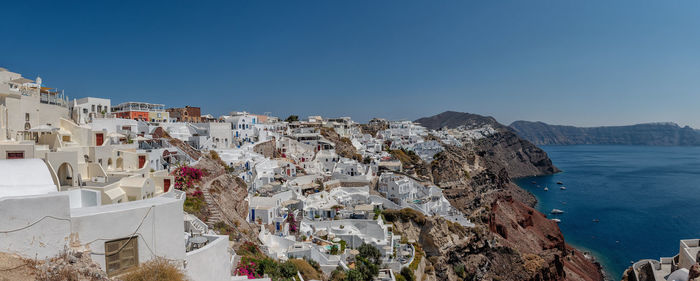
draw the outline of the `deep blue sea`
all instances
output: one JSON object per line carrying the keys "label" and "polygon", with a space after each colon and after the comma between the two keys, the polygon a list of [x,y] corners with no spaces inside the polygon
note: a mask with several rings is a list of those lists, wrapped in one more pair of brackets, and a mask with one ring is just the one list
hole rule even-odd
{"label": "deep blue sea", "polygon": [[[591,145],[571,146],[543,146],[555,165],[564,172],[555,175],[518,179],[517,184],[533,193],[538,199],[538,209],[552,218],[556,217],[562,220],[559,225],[567,242],[583,250],[590,251],[601,263],[612,279],[619,280],[624,270],[634,261],[645,258],[671,257],[679,252],[679,239],[700,238],[700,147],[607,146]],[[555,208],[563,210],[565,214],[557,215],[549,214]],[[560,190],[559,180],[567,190]],[[543,190],[546,185],[550,191]]]}

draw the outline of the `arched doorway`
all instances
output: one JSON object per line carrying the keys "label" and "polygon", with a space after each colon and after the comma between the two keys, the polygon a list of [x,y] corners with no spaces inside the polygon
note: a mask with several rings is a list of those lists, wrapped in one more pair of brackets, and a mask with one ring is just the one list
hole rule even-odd
{"label": "arched doorway", "polygon": [[109,158],[107,164],[108,171],[109,169],[110,171],[113,167],[113,162],[112,158]]}
{"label": "arched doorway", "polygon": [[118,159],[117,157],[116,165],[116,169],[119,170],[123,170],[123,158],[119,157]]}
{"label": "arched doorway", "polygon": [[60,185],[63,186],[72,186],[73,184],[73,170],[72,166],[68,163],[67,162],[60,165],[57,172],[57,177],[58,175]]}

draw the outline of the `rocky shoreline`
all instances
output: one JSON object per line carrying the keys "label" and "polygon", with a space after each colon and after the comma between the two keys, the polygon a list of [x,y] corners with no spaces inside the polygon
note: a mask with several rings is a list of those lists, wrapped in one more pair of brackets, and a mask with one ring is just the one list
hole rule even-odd
{"label": "rocky shoreline", "polygon": [[517,178],[553,174],[559,172],[545,152],[531,143],[519,137],[511,130],[489,117],[451,112],[447,112],[436,116],[415,120],[430,129],[450,129],[468,133],[463,135],[470,136],[469,132],[477,130],[490,132],[482,137],[461,139],[465,146],[444,145],[445,150],[437,155],[430,166],[428,175],[416,175],[428,177],[432,183],[442,188],[447,199],[477,225],[468,235],[471,243],[479,246],[455,244],[440,252],[434,267],[443,269],[444,273],[437,274],[439,279],[458,280],[458,276],[450,267],[460,268],[463,263],[473,280],[583,280],[588,281],[605,280],[601,264],[565,242],[564,237],[556,223],[534,208],[537,201],[533,194],[516,185],[513,180]]}
{"label": "rocky shoreline", "polygon": [[[575,246],[568,243],[567,242],[567,246],[573,248],[579,252],[588,260],[593,264],[597,266],[604,280],[608,281],[617,280],[607,272],[599,260],[592,252],[587,249]],[[537,197],[529,191],[521,187],[518,187],[528,193],[532,195],[535,201],[531,207],[536,209],[536,205],[538,201]],[[517,178],[513,178],[513,181],[524,178],[528,177],[519,177]]]}

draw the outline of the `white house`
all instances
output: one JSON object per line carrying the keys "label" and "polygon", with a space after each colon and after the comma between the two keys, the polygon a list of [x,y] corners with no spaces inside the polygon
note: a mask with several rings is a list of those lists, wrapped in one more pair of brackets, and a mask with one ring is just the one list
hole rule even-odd
{"label": "white house", "polygon": [[[4,178],[0,190],[0,243],[0,251],[17,254],[27,258],[49,258],[57,255],[66,248],[80,249],[87,252],[96,263],[111,276],[122,273],[144,262],[160,257],[173,261],[193,280],[231,280],[231,256],[228,250],[228,237],[210,234],[206,229],[198,234],[206,239],[193,248],[190,238],[186,233],[183,212],[184,193],[173,191],[157,197],[120,204],[100,205],[97,192],[78,189],[58,192],[57,180],[45,163],[38,159],[0,160],[0,177]],[[26,177],[29,172],[32,176]]]}
{"label": "white house", "polygon": [[111,116],[111,99],[89,97],[74,100],[72,108],[72,117],[75,122],[79,124],[86,124],[91,122],[95,118],[103,118]]}
{"label": "white house", "polygon": [[233,138],[240,142],[255,142],[256,138],[255,129],[254,125],[258,123],[258,118],[256,115],[252,115],[246,112],[233,112],[228,116],[223,116],[223,121],[231,124],[233,132]]}
{"label": "white house", "polygon": [[56,127],[58,120],[62,118],[69,119],[70,115],[68,98],[60,91],[53,88],[49,88],[44,86],[40,77],[35,80],[28,79],[17,73],[11,72],[4,68],[0,68],[0,140],[22,140],[32,133],[28,130],[44,125]]}

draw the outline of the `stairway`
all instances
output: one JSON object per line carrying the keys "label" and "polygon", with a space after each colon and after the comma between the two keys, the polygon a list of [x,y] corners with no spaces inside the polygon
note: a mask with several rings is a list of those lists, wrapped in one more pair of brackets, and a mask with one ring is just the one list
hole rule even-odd
{"label": "stairway", "polygon": [[205,223],[211,227],[218,222],[222,222],[222,216],[217,204],[214,201],[214,200],[209,192],[208,188],[206,188],[202,190],[202,191],[205,201],[210,212],[210,216],[207,218],[207,222]]}
{"label": "stairway", "polygon": [[209,176],[201,187],[202,192],[209,211],[210,215],[207,219],[207,225],[211,228],[215,223],[223,221],[221,211],[218,205],[214,200],[209,190],[213,181],[225,174],[224,170],[219,172]]}

